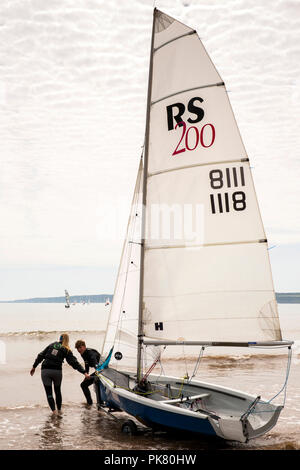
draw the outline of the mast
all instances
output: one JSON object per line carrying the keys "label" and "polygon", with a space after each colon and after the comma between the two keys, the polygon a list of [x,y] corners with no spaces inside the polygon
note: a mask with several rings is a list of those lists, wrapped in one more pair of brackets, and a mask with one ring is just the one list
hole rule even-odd
{"label": "mast", "polygon": [[147,180],[148,166],[149,144],[150,113],[151,105],[152,80],[153,72],[153,60],[154,38],[156,8],[154,8],[153,15],[152,33],[150,55],[149,68],[148,85],[147,102],[146,119],[144,161],[143,186],[142,187],[143,194],[142,205],[142,229],[141,250],[140,273],[139,309],[138,322],[138,342],[137,365],[137,382],[139,382],[141,378],[142,366],[142,352],[143,320],[143,295],[144,273],[144,260],[145,242],[146,220],[146,214]]}

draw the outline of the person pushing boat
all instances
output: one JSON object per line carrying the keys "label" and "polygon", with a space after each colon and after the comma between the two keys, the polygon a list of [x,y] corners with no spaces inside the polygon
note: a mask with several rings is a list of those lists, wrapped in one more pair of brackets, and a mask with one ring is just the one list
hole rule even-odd
{"label": "person pushing boat", "polygon": [[[101,358],[100,354],[97,350],[90,348],[86,348],[86,343],[82,340],[76,340],[75,347],[81,355],[85,362],[85,372],[88,373],[90,367],[96,368],[99,364]],[[89,386],[93,384],[95,376],[95,372],[90,375],[90,378],[85,380],[81,383],[81,387],[84,394],[86,398],[88,405],[92,405],[93,402],[89,388]]]}
{"label": "person pushing boat", "polygon": [[[68,334],[62,334],[59,340],[50,344],[41,352],[37,356],[30,372],[30,375],[33,376],[38,365],[42,362],[41,371],[41,377],[45,390],[49,406],[54,414],[61,410],[62,400],[61,390],[62,374],[62,364],[66,358],[67,363],[84,375],[85,375],[85,379],[90,379],[90,377],[74,356],[69,346],[69,338]],[[53,390],[52,386],[54,385],[55,401],[53,395]]]}

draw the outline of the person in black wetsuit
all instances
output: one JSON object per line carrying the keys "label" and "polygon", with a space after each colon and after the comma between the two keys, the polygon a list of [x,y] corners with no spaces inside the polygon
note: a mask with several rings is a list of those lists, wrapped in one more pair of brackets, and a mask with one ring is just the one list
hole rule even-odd
{"label": "person in black wetsuit", "polygon": [[[99,363],[100,359],[100,353],[96,350],[91,348],[87,348],[85,343],[83,340],[79,340],[75,343],[75,347],[81,355],[84,360],[85,364],[85,372],[88,373],[90,367],[96,368]],[[83,392],[86,398],[88,405],[92,405],[93,402],[89,388],[89,386],[93,384],[95,376],[95,372],[90,375],[90,379],[85,380],[80,384]]]}
{"label": "person in black wetsuit", "polygon": [[[36,368],[42,361],[41,372],[41,376],[49,405],[53,413],[56,414],[56,406],[58,411],[61,411],[62,399],[61,391],[62,373],[62,364],[66,358],[67,363],[84,375],[86,379],[90,379],[89,375],[88,375],[72,353],[69,346],[69,336],[66,334],[61,334],[59,341],[49,344],[37,357],[29,374],[33,376]],[[54,384],[55,398],[54,402],[52,386]]]}

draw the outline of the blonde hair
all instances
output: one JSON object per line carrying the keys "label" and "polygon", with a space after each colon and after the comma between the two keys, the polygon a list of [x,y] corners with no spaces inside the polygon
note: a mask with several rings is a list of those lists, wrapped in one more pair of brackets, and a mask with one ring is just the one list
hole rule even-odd
{"label": "blonde hair", "polygon": [[62,339],[62,347],[66,348],[69,352],[70,351],[69,340],[69,335],[65,333],[61,335]]}

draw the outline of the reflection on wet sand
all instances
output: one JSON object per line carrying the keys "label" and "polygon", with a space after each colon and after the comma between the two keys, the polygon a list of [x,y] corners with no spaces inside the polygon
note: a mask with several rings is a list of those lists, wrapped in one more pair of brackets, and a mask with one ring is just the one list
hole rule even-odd
{"label": "reflection on wet sand", "polygon": [[59,450],[63,449],[63,429],[60,429],[63,427],[62,422],[62,417],[55,415],[51,414],[46,420],[43,427],[41,428],[40,437],[40,441],[39,448],[44,450],[48,449],[52,449]]}
{"label": "reflection on wet sand", "polygon": [[[180,432],[174,433],[158,432],[154,433],[150,430],[143,428],[140,424],[140,431],[136,437],[121,433],[122,422],[129,417],[122,413],[114,413],[112,417],[102,410],[98,411],[95,404],[88,410],[84,404],[68,404],[63,407],[62,418],[52,417],[46,407],[23,409],[21,413],[14,410],[7,410],[2,412],[0,418],[0,449],[76,450],[80,449],[87,450],[183,450],[223,450],[294,449],[300,449],[299,433],[295,424],[294,413],[291,417],[288,411],[284,410],[282,418],[274,431],[267,434],[246,444],[241,444],[234,442],[227,442],[214,437],[206,437]],[[290,403],[289,411],[294,407],[296,403]]]}

